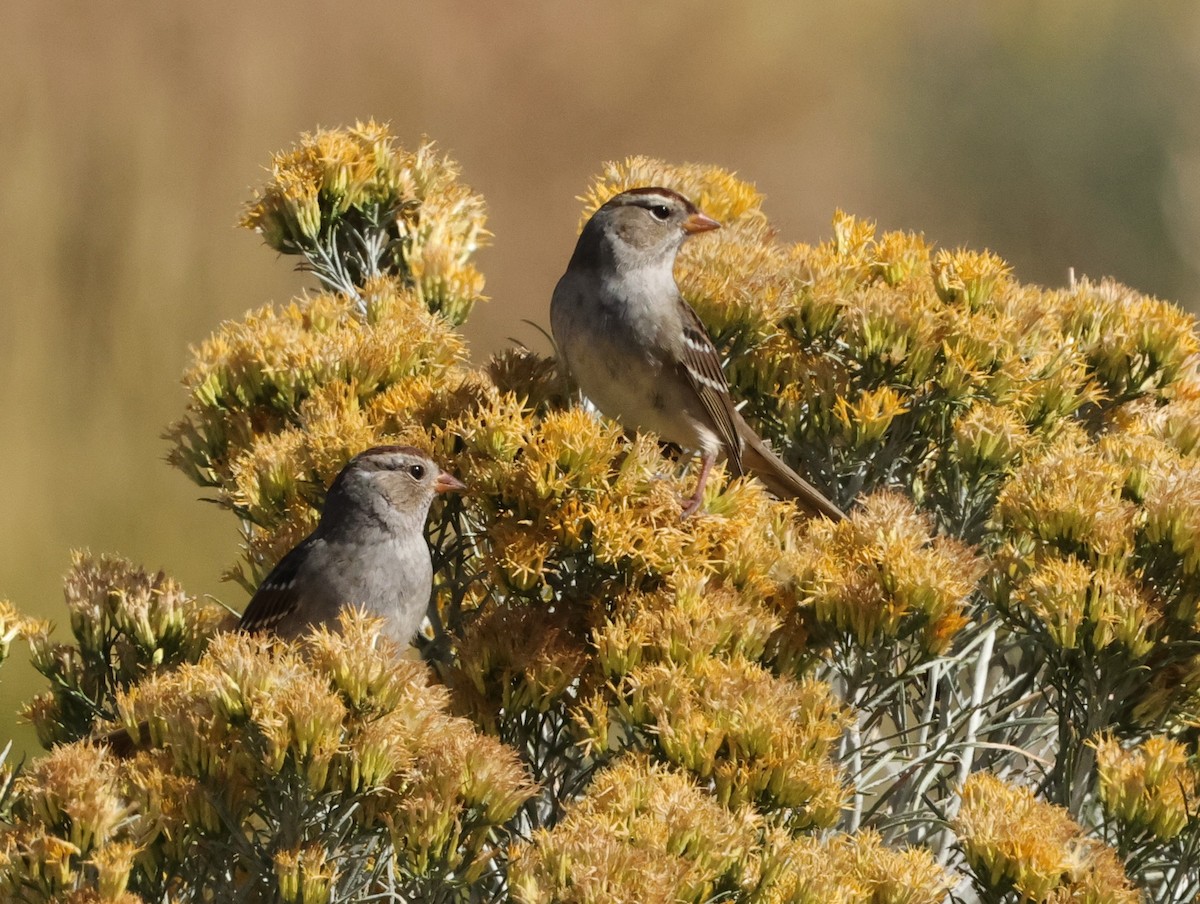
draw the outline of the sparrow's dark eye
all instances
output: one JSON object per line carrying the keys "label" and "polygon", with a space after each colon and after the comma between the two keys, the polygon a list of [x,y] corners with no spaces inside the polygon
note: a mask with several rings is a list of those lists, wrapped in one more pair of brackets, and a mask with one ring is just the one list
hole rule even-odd
{"label": "sparrow's dark eye", "polygon": [[422,465],[414,464],[408,467],[409,474],[416,480],[420,481],[425,475],[425,469]]}
{"label": "sparrow's dark eye", "polygon": [[665,205],[657,204],[651,206],[648,208],[653,217],[661,221],[667,220],[670,215],[670,209]]}

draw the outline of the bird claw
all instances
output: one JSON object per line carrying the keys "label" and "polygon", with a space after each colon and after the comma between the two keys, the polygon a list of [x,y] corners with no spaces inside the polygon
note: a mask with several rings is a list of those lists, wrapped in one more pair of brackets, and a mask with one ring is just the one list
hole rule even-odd
{"label": "bird claw", "polygon": [[703,500],[704,490],[715,459],[714,453],[703,456],[700,473],[698,477],[696,489],[691,497],[687,500],[682,513],[682,519],[686,519],[698,510]]}
{"label": "bird claw", "polygon": [[697,512],[703,500],[703,486],[701,486],[693,496],[686,500],[681,513],[681,520],[685,520]]}

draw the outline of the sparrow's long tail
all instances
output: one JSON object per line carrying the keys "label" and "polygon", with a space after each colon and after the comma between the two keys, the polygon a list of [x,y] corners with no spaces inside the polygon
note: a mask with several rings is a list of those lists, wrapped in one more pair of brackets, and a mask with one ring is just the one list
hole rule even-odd
{"label": "sparrow's long tail", "polygon": [[769,449],[763,441],[738,413],[734,411],[736,428],[743,443],[741,462],[744,470],[756,477],[775,495],[782,499],[794,500],[801,510],[811,516],[823,516],[835,522],[844,520],[845,514],[819,491],[799,475]]}

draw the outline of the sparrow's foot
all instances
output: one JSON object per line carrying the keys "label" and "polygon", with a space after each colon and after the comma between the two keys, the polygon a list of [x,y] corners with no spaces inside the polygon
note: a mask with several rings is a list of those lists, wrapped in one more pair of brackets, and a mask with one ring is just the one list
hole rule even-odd
{"label": "sparrow's foot", "polygon": [[682,511],[681,519],[686,519],[698,510],[703,500],[703,495],[708,477],[715,461],[715,454],[705,454],[701,460],[701,469],[698,479],[696,488],[693,494],[686,502]]}

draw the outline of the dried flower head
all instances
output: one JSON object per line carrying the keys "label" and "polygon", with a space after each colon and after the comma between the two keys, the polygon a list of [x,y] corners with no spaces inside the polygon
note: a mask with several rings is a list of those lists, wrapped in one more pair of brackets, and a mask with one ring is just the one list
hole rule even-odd
{"label": "dried flower head", "polygon": [[268,245],[281,253],[305,255],[310,268],[330,287],[350,295],[373,276],[399,275],[431,311],[440,313],[454,323],[461,323],[482,295],[483,277],[469,259],[487,238],[482,198],[458,182],[458,165],[437,153],[430,142],[409,153],[398,145],[387,126],[370,121],[345,129],[323,130],[303,137],[298,147],[274,156],[270,179],[246,209],[240,224],[261,234]]}
{"label": "dried flower head", "polygon": [[15,790],[20,810],[25,819],[57,833],[83,854],[104,846],[129,818],[130,811],[119,790],[114,758],[105,750],[83,743],[58,746],[46,756],[38,760],[18,778]]}
{"label": "dried flower head", "polygon": [[1095,743],[1100,796],[1106,815],[1136,830],[1146,830],[1165,841],[1175,838],[1195,816],[1197,802],[1197,775],[1182,744],[1161,736],[1151,737],[1141,744],[1127,748],[1111,736],[1103,736]]}
{"label": "dried flower head", "polygon": [[802,904],[854,904],[865,900],[878,904],[936,904],[943,901],[952,884],[953,877],[938,865],[929,851],[918,848],[895,849],[885,845],[878,834],[869,829],[852,834],[837,834],[823,840],[806,834],[797,837],[775,834],[768,837],[763,856],[761,885],[756,891],[768,902],[796,902]]}
{"label": "dried flower head", "polygon": [[808,534],[808,543],[790,558],[800,603],[806,608],[797,611],[826,638],[844,634],[861,646],[875,645],[886,639],[915,639],[921,647],[934,652],[943,651],[966,621],[965,606],[982,572],[982,563],[967,547],[947,537],[935,537],[928,519],[918,513],[911,503],[897,494],[881,493],[871,497],[847,520],[839,524],[815,523]]}
{"label": "dried flower head", "polygon": [[1037,800],[1030,789],[1006,783],[987,773],[975,773],[962,787],[962,806],[953,824],[968,864],[984,888],[997,893],[1012,890],[1029,901],[1079,900],[1071,895],[1090,889],[1100,890],[1096,880],[1101,875],[1109,884],[1107,888],[1113,902],[1138,901],[1113,851],[1084,837],[1082,830],[1062,808]]}
{"label": "dried flower head", "polygon": [[39,634],[39,628],[35,621],[19,613],[13,604],[6,600],[0,600],[0,664],[8,657],[12,641],[18,637]]}
{"label": "dried flower head", "polygon": [[716,891],[736,883],[742,861],[753,849],[761,820],[745,807],[728,812],[682,775],[638,757],[629,757],[598,775],[583,798],[553,830],[539,830],[528,845],[517,845],[510,851],[510,881],[514,898],[524,904],[647,900],[703,902]]}
{"label": "dried flower head", "polygon": [[625,680],[626,698],[613,707],[623,723],[621,734],[628,738],[643,737],[664,760],[694,773],[698,779],[711,783],[717,799],[731,808],[751,802],[796,827],[833,825],[840,813],[846,794],[837,767],[830,761],[831,746],[840,738],[847,715],[830,696],[828,686],[814,681],[797,682],[777,677],[744,659],[707,659],[688,666],[646,665],[634,669]]}
{"label": "dried flower head", "polygon": [[1100,455],[1078,431],[1066,431],[1039,455],[1028,457],[999,495],[996,512],[1005,531],[1026,541],[1082,556],[1090,562],[1116,564],[1131,551],[1133,543],[1134,508],[1123,496],[1125,476],[1120,467]]}

